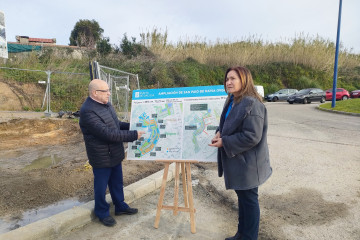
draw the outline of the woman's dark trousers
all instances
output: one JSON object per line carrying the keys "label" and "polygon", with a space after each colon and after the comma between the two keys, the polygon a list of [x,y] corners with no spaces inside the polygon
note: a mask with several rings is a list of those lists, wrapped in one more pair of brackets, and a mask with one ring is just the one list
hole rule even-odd
{"label": "woman's dark trousers", "polygon": [[241,235],[243,240],[256,240],[258,237],[259,226],[260,216],[260,209],[258,199],[258,187],[252,189],[246,190],[235,190],[238,197],[239,218],[238,219],[239,223],[238,224],[238,231]]}

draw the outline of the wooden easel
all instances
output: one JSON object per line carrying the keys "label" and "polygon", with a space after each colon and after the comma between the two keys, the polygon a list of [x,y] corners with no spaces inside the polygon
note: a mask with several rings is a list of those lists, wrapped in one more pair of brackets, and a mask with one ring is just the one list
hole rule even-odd
{"label": "wooden easel", "polygon": [[[193,202],[193,197],[191,177],[191,170],[190,163],[198,163],[198,161],[192,160],[183,160],[185,161],[179,160],[180,161],[172,160],[156,160],[159,162],[164,162],[165,166],[161,187],[159,200],[157,206],[157,210],[154,227],[158,228],[160,220],[161,210],[164,209],[169,210],[173,210],[173,214],[177,215],[178,211],[186,212],[190,212],[190,218],[191,232],[196,234],[195,219],[195,210]],[[167,179],[169,167],[169,165],[174,162],[176,163],[174,181],[175,179],[174,198],[174,206],[169,206],[163,205],[163,201]],[[178,207],[179,187],[179,178],[180,166],[181,166],[184,201],[185,207]]]}

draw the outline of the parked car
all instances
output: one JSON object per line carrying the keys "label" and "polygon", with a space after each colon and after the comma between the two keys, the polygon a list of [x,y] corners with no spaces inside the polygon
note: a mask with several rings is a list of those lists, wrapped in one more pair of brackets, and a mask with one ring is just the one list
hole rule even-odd
{"label": "parked car", "polygon": [[360,90],[353,90],[355,91],[351,91],[350,96],[352,98],[359,98],[360,96]]}
{"label": "parked car", "polygon": [[[337,88],[336,91],[336,100],[346,100],[350,98],[350,95],[348,91],[343,88]],[[332,99],[332,93],[333,89],[329,89],[327,90],[326,91],[326,100],[331,101]]]}
{"label": "parked car", "polygon": [[307,104],[305,103],[310,103],[313,101],[319,101],[322,103],[326,102],[325,101],[326,94],[322,89],[316,88],[306,88],[308,89],[303,89],[292,95],[288,97],[287,102],[289,102],[289,104],[298,103],[302,103]]}
{"label": "parked car", "polygon": [[270,101],[268,102],[272,101],[275,102],[281,100],[287,100],[288,97],[293,94],[297,93],[299,91],[296,89],[281,89],[276,92],[265,96],[265,100]]}

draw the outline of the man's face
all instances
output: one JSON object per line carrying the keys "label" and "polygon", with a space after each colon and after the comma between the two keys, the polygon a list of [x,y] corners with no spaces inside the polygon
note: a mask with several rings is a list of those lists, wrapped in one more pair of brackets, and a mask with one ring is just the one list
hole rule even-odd
{"label": "man's face", "polygon": [[104,104],[107,104],[109,100],[109,98],[111,94],[109,90],[109,88],[105,81],[104,83],[99,84],[98,88],[94,91],[94,96],[93,94],[94,99]]}

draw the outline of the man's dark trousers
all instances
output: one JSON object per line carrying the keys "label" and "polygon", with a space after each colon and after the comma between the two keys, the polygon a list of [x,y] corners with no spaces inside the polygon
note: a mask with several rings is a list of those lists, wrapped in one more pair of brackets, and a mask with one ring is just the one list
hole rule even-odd
{"label": "man's dark trousers", "polygon": [[107,203],[105,198],[107,186],[109,187],[109,189],[113,203],[115,206],[115,212],[119,212],[129,207],[124,201],[123,180],[122,167],[121,163],[111,168],[93,168],[94,180],[94,189],[95,207],[94,211],[96,216],[100,219],[104,219],[106,217],[110,216],[109,209],[110,205]]}

